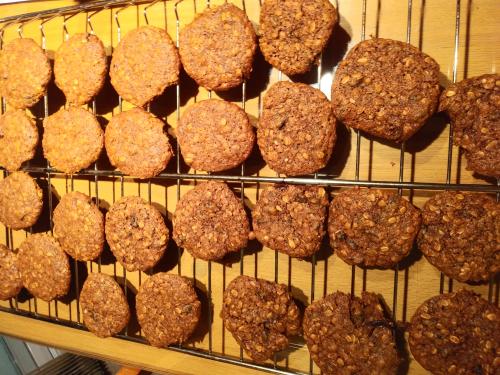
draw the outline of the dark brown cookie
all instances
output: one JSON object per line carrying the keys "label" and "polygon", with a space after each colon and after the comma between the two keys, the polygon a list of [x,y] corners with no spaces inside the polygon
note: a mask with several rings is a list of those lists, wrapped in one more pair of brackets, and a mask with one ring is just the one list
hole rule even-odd
{"label": "dark brown cookie", "polygon": [[105,143],[107,154],[112,164],[125,174],[144,179],[154,177],[164,170],[173,154],[167,135],[163,131],[164,123],[153,115],[139,108],[135,108],[112,117],[106,128],[105,135]]}
{"label": "dark brown cookie", "polygon": [[272,65],[286,74],[291,75],[306,73],[311,69],[312,65],[318,62],[318,58],[328,42],[338,18],[337,9],[327,0],[291,0],[287,1],[277,0],[265,0],[260,13],[259,46],[266,60]]}
{"label": "dark brown cookie", "polygon": [[467,79],[450,86],[442,93],[439,110],[448,112],[453,126],[453,140],[456,145],[462,147],[467,161],[467,169],[474,171],[482,175],[500,178],[500,74],[488,74]]}
{"label": "dark brown cookie", "polygon": [[54,237],[58,240],[65,252],[73,258],[80,261],[87,261],[95,259],[101,254],[104,244],[104,217],[98,207],[94,204],[89,196],[79,192],[71,192],[62,197],[53,213],[53,221],[54,225],[53,230]]}
{"label": "dark brown cookie", "polygon": [[486,194],[478,194],[448,191],[439,193],[426,202],[422,211],[423,224],[418,237],[418,246],[429,262],[449,277],[464,282],[475,282],[486,281],[500,271],[500,204]]}
{"label": "dark brown cookie", "polygon": [[381,302],[375,293],[363,292],[361,298],[340,292],[336,292],[314,302],[306,308],[303,324],[304,335],[312,358],[325,375],[336,374],[355,374],[366,375],[370,374],[395,375],[400,364],[393,329],[393,322],[386,318]]}
{"label": "dark brown cookie", "polygon": [[153,206],[148,204],[143,198],[132,196],[122,198],[113,204],[106,215],[105,230],[106,238],[111,250],[117,259],[128,271],[147,270],[154,266],[162,257],[166,248],[169,237],[169,231],[160,212]]}
{"label": "dark brown cookie", "polygon": [[262,155],[266,162],[274,171],[288,175],[301,175],[315,172],[324,167],[330,158],[336,138],[336,121],[333,115],[329,101],[322,92],[305,84],[282,81],[274,84],[265,95],[262,115],[260,119],[257,135],[258,143]]}
{"label": "dark brown cookie", "polygon": [[185,162],[194,169],[214,172],[226,170],[237,166],[246,160],[252,150],[255,140],[255,136],[249,118],[243,109],[232,103],[220,100],[210,99],[195,104],[187,108],[180,118],[177,130],[177,137]]}
{"label": "dark brown cookie", "polygon": [[0,244],[0,300],[6,300],[10,298],[14,298],[21,290],[23,286],[17,263],[17,254],[12,251],[2,244]]}
{"label": "dark brown cookie", "polygon": [[4,179],[0,181],[0,222],[6,226],[13,229],[20,229],[27,228],[35,224],[41,213],[43,205],[43,193],[34,179],[24,172],[14,172]]}
{"label": "dark brown cookie", "polygon": [[176,48],[167,32],[159,28],[151,26],[143,26],[126,34],[113,52],[110,69],[111,84],[124,99],[133,104],[140,107],[144,106],[162,93],[166,87],[176,84],[179,78],[180,60]]}
{"label": "dark brown cookie", "polygon": [[237,251],[247,246],[249,232],[249,224],[243,204],[234,194],[225,183],[211,181],[201,183],[181,197],[177,204],[173,219],[173,237],[179,247],[185,248],[193,257],[205,260],[217,260],[223,257],[228,253]]}
{"label": "dark brown cookie", "polygon": [[339,257],[349,264],[372,267],[389,268],[394,266],[410,253],[421,224],[421,215],[419,210],[395,192],[377,189],[360,189],[356,188],[343,191],[336,195],[330,205],[328,228],[331,246]]}
{"label": "dark brown cookie", "polygon": [[129,306],[122,290],[118,284],[111,276],[100,273],[90,273],[86,279],[80,294],[80,304],[83,314],[83,321],[85,325],[91,332],[100,337],[107,337],[115,335],[125,328],[128,323],[130,316]]}
{"label": "dark brown cookie", "polygon": [[362,130],[372,135],[397,142],[403,142],[415,134],[436,110],[440,91],[439,84],[439,66],[433,58],[421,52],[415,47],[407,43],[388,39],[377,38],[360,42],[348,53],[337,69],[332,87],[332,105],[336,118],[351,128]]}
{"label": "dark brown cookie", "polygon": [[42,49],[33,39],[27,38],[19,38],[11,41],[4,45],[0,54],[0,93],[5,99],[8,105],[17,108],[22,109],[30,107],[37,103],[45,93],[52,73],[49,61],[45,53]]}
{"label": "dark brown cookie", "polygon": [[319,250],[325,231],[325,221],[327,212],[328,198],[324,189],[320,187],[289,185],[277,185],[266,188],[260,194],[252,213],[254,235],[263,245],[294,257],[309,257]]}
{"label": "dark brown cookie", "polygon": [[157,273],[146,280],[139,289],[136,299],[136,305],[138,321],[146,338],[152,346],[159,347],[164,347],[176,343],[181,344],[187,340],[196,328],[201,314],[201,304],[191,281],[187,278],[176,275],[164,273]]}
{"label": "dark brown cookie", "polygon": [[224,292],[223,303],[221,314],[225,326],[245,351],[254,361],[263,362],[271,357],[276,353],[287,348],[289,344],[288,337],[299,334],[301,322],[300,311],[294,302],[285,285],[242,275],[231,281]]}
{"label": "dark brown cookie", "polygon": [[500,368],[500,358],[498,354],[500,350],[500,309],[471,291],[463,290],[455,293],[442,294],[431,298],[424,302],[416,311],[411,320],[408,342],[414,358],[427,370],[434,374],[442,375],[455,374],[472,374],[497,375]]}

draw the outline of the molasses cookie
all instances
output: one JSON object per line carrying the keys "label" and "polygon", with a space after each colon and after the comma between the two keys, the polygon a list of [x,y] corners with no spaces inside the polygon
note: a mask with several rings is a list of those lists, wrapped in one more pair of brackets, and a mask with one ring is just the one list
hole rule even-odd
{"label": "molasses cookie", "polygon": [[2,244],[0,244],[0,300],[6,300],[10,298],[14,298],[21,290],[23,286],[17,263],[17,254],[12,251]]}

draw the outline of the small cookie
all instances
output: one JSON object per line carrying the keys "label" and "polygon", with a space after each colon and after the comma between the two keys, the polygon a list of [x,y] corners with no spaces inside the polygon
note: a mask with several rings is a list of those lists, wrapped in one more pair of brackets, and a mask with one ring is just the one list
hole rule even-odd
{"label": "small cookie", "polygon": [[485,194],[446,191],[437,194],[426,202],[422,211],[423,224],[418,237],[418,246],[429,262],[449,277],[462,282],[479,282],[488,280],[500,271],[500,205],[491,197]]}
{"label": "small cookie", "polygon": [[252,150],[255,140],[255,136],[247,114],[238,106],[232,103],[220,100],[210,99],[195,104],[187,108],[180,119],[177,131],[177,136],[183,157],[186,163],[194,169],[215,172],[227,170],[240,165],[249,155]]}
{"label": "small cookie", "polygon": [[164,347],[176,343],[181,344],[187,340],[196,328],[201,314],[201,304],[191,281],[184,277],[165,273],[157,273],[146,280],[140,287],[136,297],[137,318],[146,338],[153,347]]}
{"label": "small cookie", "polygon": [[24,109],[32,106],[38,102],[45,93],[52,73],[49,61],[45,53],[42,49],[33,39],[27,38],[19,38],[11,41],[3,46],[0,55],[0,93],[5,99],[8,105],[15,108]]}
{"label": "small cookie", "polygon": [[20,229],[27,228],[35,224],[41,213],[43,205],[43,193],[35,180],[30,177],[26,172],[14,172],[4,179],[0,181],[0,222],[12,229]]}
{"label": "small cookie", "polygon": [[97,36],[92,34],[79,33],[72,36],[61,45],[55,54],[54,69],[55,83],[63,92],[66,97],[67,102],[71,105],[82,105],[89,102],[93,97],[97,95],[103,86],[107,71],[107,61],[105,49],[101,41]]}
{"label": "small cookie", "polygon": [[202,86],[209,90],[223,91],[237,86],[250,76],[256,45],[256,36],[252,25],[245,12],[232,4],[228,3],[205,10],[195,20],[181,30],[179,42],[179,52],[183,66],[189,76]]}
{"label": "small cookie", "polygon": [[105,134],[105,143],[106,151],[112,165],[116,167],[125,174],[144,179],[154,177],[164,170],[173,154],[167,135],[163,131],[164,123],[153,115],[139,108],[136,108],[114,115],[106,127]]}
{"label": "small cookie", "polygon": [[365,375],[372,374],[391,375],[396,374],[400,363],[393,330],[394,326],[392,321],[386,318],[381,302],[376,294],[363,291],[361,298],[340,292],[336,292],[314,302],[306,308],[303,324],[304,335],[311,357],[325,375],[336,374],[356,374]]}
{"label": "small cookie", "polygon": [[178,246],[185,248],[193,257],[205,260],[219,260],[228,253],[237,251],[247,246],[249,231],[249,222],[242,202],[234,194],[226,184],[221,182],[210,181],[201,183],[188,192],[178,201],[173,218],[173,237]]}
{"label": "small cookie", "polygon": [[110,71],[111,83],[118,93],[124,99],[137,106],[142,107],[164,92],[166,87],[176,84],[179,78],[180,62],[177,49],[166,31],[152,26],[143,26],[126,34],[115,49],[112,56]]}
{"label": "small cookie", "polygon": [[257,134],[258,144],[263,157],[266,162],[274,171],[288,175],[301,175],[313,173],[326,166],[332,153],[336,138],[336,121],[333,115],[329,101],[322,92],[305,84],[282,81],[274,84],[265,94],[262,115],[260,119]]}
{"label": "small cookie", "polygon": [[71,192],[62,197],[53,213],[53,232],[54,236],[59,242],[66,253],[76,260],[83,261],[89,261],[95,259],[101,254],[104,244],[104,217],[98,207],[94,204],[89,196],[79,192]]}
{"label": "small cookie", "polygon": [[335,253],[348,264],[371,267],[390,268],[394,266],[407,256],[411,250],[421,224],[421,215],[419,210],[395,192],[377,189],[360,189],[356,188],[343,191],[336,195],[330,205],[328,228],[331,246]]}
{"label": "small cookie", "polygon": [[352,48],[337,69],[332,87],[332,106],[337,119],[352,128],[362,130],[372,135],[397,142],[402,142],[408,139],[420,129],[436,109],[440,92],[439,77],[440,68],[435,60],[408,43],[388,39],[376,38],[361,42]]}
{"label": "small cookie", "polygon": [[500,350],[500,309],[471,291],[463,290],[458,292],[439,295],[431,298],[424,302],[416,311],[411,320],[408,340],[410,349],[413,356],[424,368],[434,374],[475,374],[492,375],[497,374],[500,367],[500,358],[498,354]]}
{"label": "small cookie", "polygon": [[98,337],[109,337],[118,333],[124,329],[129,321],[130,315],[129,306],[122,290],[118,284],[111,276],[100,273],[90,273],[86,279],[80,294],[80,304],[83,314],[83,322],[88,329]]}
{"label": "small cookie", "polygon": [[44,233],[36,233],[28,236],[22,243],[19,249],[18,256],[18,266],[23,284],[34,297],[40,298],[48,302],[59,297],[65,296],[69,291],[71,275],[68,258],[58,242],[51,235]]}
{"label": "small cookie", "polygon": [[324,226],[327,212],[328,200],[325,190],[321,187],[288,185],[274,185],[262,191],[252,213],[254,235],[263,245],[291,256],[301,258],[310,256],[319,250],[325,231]]}
{"label": "small cookie", "polygon": [[129,271],[145,271],[151,268],[161,259],[167,246],[169,235],[168,229],[160,212],[153,206],[148,204],[143,198],[132,196],[122,198],[113,204],[106,215],[105,229],[106,239],[114,255],[121,264]]}
{"label": "small cookie", "polygon": [[338,18],[337,9],[327,0],[311,0],[307,1],[299,0],[286,1],[278,0],[264,0],[260,14],[259,46],[266,60],[272,65],[286,74],[291,75],[306,73],[311,69],[312,65],[318,63],[319,56],[326,46]]}
{"label": "small cookie", "polygon": [[10,298],[14,298],[21,290],[23,286],[17,263],[17,254],[12,251],[2,244],[0,244],[0,300],[7,300]]}
{"label": "small cookie", "polygon": [[18,170],[24,162],[33,158],[35,154],[35,150],[38,143],[38,131],[34,121],[22,110],[12,110],[0,116],[0,165],[10,171]]}

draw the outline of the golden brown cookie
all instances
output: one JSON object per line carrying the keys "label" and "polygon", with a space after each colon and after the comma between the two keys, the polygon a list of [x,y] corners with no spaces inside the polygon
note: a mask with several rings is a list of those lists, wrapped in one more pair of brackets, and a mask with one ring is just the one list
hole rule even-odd
{"label": "golden brown cookie", "polygon": [[21,290],[23,286],[17,263],[17,254],[12,251],[2,244],[0,244],[0,300],[6,300],[10,298],[14,298]]}

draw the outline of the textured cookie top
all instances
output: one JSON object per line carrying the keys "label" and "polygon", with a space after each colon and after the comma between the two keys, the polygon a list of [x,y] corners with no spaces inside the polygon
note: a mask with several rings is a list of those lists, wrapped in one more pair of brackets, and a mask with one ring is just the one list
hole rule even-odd
{"label": "textured cookie top", "polygon": [[327,0],[265,0],[260,13],[259,46],[266,60],[272,65],[286,74],[291,75],[305,73],[311,69],[312,65],[318,61],[318,57],[325,47],[331,35],[338,18],[337,9]]}
{"label": "textured cookie top", "polygon": [[12,251],[2,244],[0,244],[0,300],[6,300],[15,297],[21,290],[23,286],[20,274],[17,263],[17,254]]}
{"label": "textured cookie top", "polygon": [[224,292],[223,303],[221,314],[225,326],[250,357],[257,362],[262,362],[270,358],[276,353],[287,348],[289,343],[288,336],[297,335],[300,330],[300,313],[285,285],[245,276],[240,276],[231,281]]}
{"label": "textured cookie top", "polygon": [[388,39],[377,38],[361,42],[351,49],[344,60],[339,64],[332,87],[332,105],[336,118],[348,126],[385,139],[401,142],[410,138],[426,121],[435,111],[440,93],[439,82],[439,66],[433,58],[421,52],[415,47],[407,43]]}
{"label": "textured cookie top", "polygon": [[233,4],[226,4],[208,9],[196,17],[194,21],[181,30],[179,42],[179,51],[183,66],[187,73],[200,85],[210,90],[223,91],[237,86],[250,76],[256,45],[256,36],[252,25],[245,13]]}
{"label": "textured cookie top", "polygon": [[324,167],[330,158],[336,138],[336,122],[329,102],[322,92],[305,84],[282,81],[274,84],[267,92],[264,98],[262,115],[260,119],[257,135],[259,148],[266,163],[276,172],[291,175],[301,175],[315,172]]}
{"label": "textured cookie top", "polygon": [[464,282],[473,282],[486,281],[500,271],[500,204],[495,202],[493,198],[485,194],[477,194],[451,191],[438,193],[427,202],[422,211],[422,228],[418,237],[418,244],[428,261],[449,277]]}
{"label": "textured cookie top", "polygon": [[195,104],[187,108],[181,116],[177,130],[177,135],[183,157],[186,163],[195,169],[214,172],[226,170],[238,166],[247,158],[252,150],[255,140],[255,136],[247,114],[238,106],[232,103],[220,100],[210,99]]}

